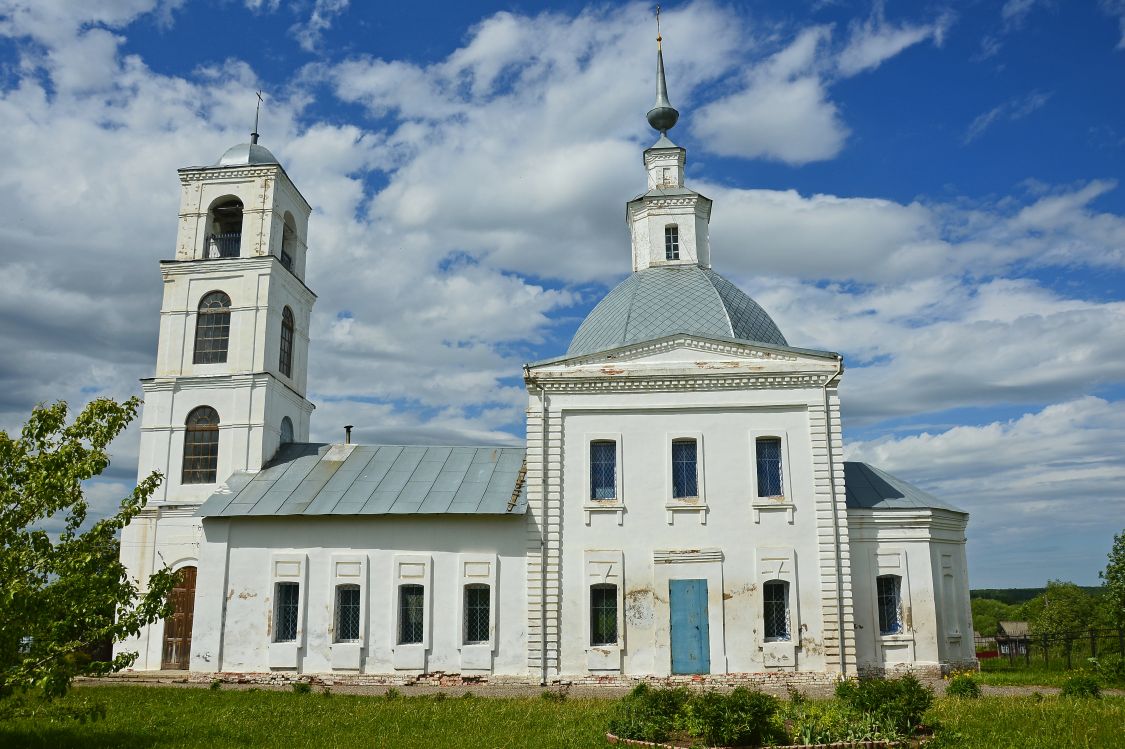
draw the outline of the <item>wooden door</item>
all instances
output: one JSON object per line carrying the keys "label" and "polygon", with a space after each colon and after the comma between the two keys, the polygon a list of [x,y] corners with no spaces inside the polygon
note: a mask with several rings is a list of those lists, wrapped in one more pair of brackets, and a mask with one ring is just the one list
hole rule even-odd
{"label": "wooden door", "polygon": [[709,655],[709,633],[707,591],[707,581],[703,579],[687,580],[669,580],[669,586],[672,674],[705,674],[710,672]]}
{"label": "wooden door", "polygon": [[170,595],[175,610],[165,621],[161,669],[167,670],[189,670],[189,665],[197,568],[192,566],[182,568],[178,571],[175,585]]}

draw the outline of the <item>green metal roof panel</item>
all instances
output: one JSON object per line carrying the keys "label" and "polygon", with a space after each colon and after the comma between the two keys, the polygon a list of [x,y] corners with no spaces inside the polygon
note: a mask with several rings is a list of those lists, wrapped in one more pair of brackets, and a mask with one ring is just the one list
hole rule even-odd
{"label": "green metal roof panel", "polygon": [[650,267],[633,273],[610,292],[590,313],[576,332],[567,352],[568,356],[588,354],[678,333],[762,343],[788,347],[787,342],[769,315],[747,295],[714,271],[694,265]]}
{"label": "green metal roof panel", "polygon": [[902,480],[866,463],[845,461],[844,467],[846,494],[846,506],[850,509],[940,509],[965,514],[966,512]]}
{"label": "green metal roof panel", "polygon": [[[236,472],[196,513],[199,517],[236,516],[427,514],[523,514],[526,509],[526,489],[523,485],[524,448],[503,447],[449,447],[296,443],[283,446],[273,460],[258,473]],[[513,494],[518,495],[515,505],[509,510]]]}

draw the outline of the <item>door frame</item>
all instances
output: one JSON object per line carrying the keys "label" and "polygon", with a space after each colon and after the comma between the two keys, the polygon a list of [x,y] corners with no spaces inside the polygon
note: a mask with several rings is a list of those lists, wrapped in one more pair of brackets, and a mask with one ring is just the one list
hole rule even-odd
{"label": "door frame", "polygon": [[194,611],[194,605],[198,576],[198,567],[192,563],[181,567],[174,572],[178,580],[169,595],[175,608],[171,615],[163,620],[164,624],[161,640],[161,670],[190,670],[190,656]]}
{"label": "door frame", "polygon": [[[710,651],[710,629],[709,624],[710,614],[708,582],[706,578],[672,578],[668,580],[669,600],[669,628],[670,666],[672,674],[706,674],[711,672]],[[685,596],[680,600],[686,605],[689,601],[699,619],[697,639],[701,658],[701,671],[677,671],[675,660],[676,646],[676,630],[674,620],[674,601],[677,597],[673,591],[677,584],[694,583],[694,599],[689,599]],[[684,616],[690,616],[691,609],[687,609]],[[690,637],[690,633],[683,636]]]}

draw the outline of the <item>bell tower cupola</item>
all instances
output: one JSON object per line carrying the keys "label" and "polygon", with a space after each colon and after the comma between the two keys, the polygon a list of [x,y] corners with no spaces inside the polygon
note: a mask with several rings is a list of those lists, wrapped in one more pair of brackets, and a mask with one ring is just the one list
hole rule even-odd
{"label": "bell tower cupola", "polygon": [[656,102],[646,115],[650,126],[660,134],[657,142],[643,152],[643,161],[647,174],[647,191],[628,203],[626,219],[630,229],[634,272],[655,266],[696,265],[706,268],[710,267],[708,227],[712,204],[711,200],[685,187],[686,150],[670,140],[668,133],[677,123],[680,114],[669,102],[658,17]]}

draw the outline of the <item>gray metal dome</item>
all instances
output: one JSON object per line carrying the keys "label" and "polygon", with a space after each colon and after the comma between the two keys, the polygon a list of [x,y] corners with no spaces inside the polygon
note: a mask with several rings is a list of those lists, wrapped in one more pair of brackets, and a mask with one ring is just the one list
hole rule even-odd
{"label": "gray metal dome", "polygon": [[578,329],[568,349],[568,356],[588,354],[677,333],[688,333],[710,337],[729,338],[788,347],[787,341],[769,315],[750,297],[717,273],[694,265],[649,267],[635,272],[613,289],[589,314]]}
{"label": "gray metal dome", "polygon": [[277,158],[266,148],[255,143],[242,143],[228,149],[214,166],[232,166],[247,165],[280,164]]}

